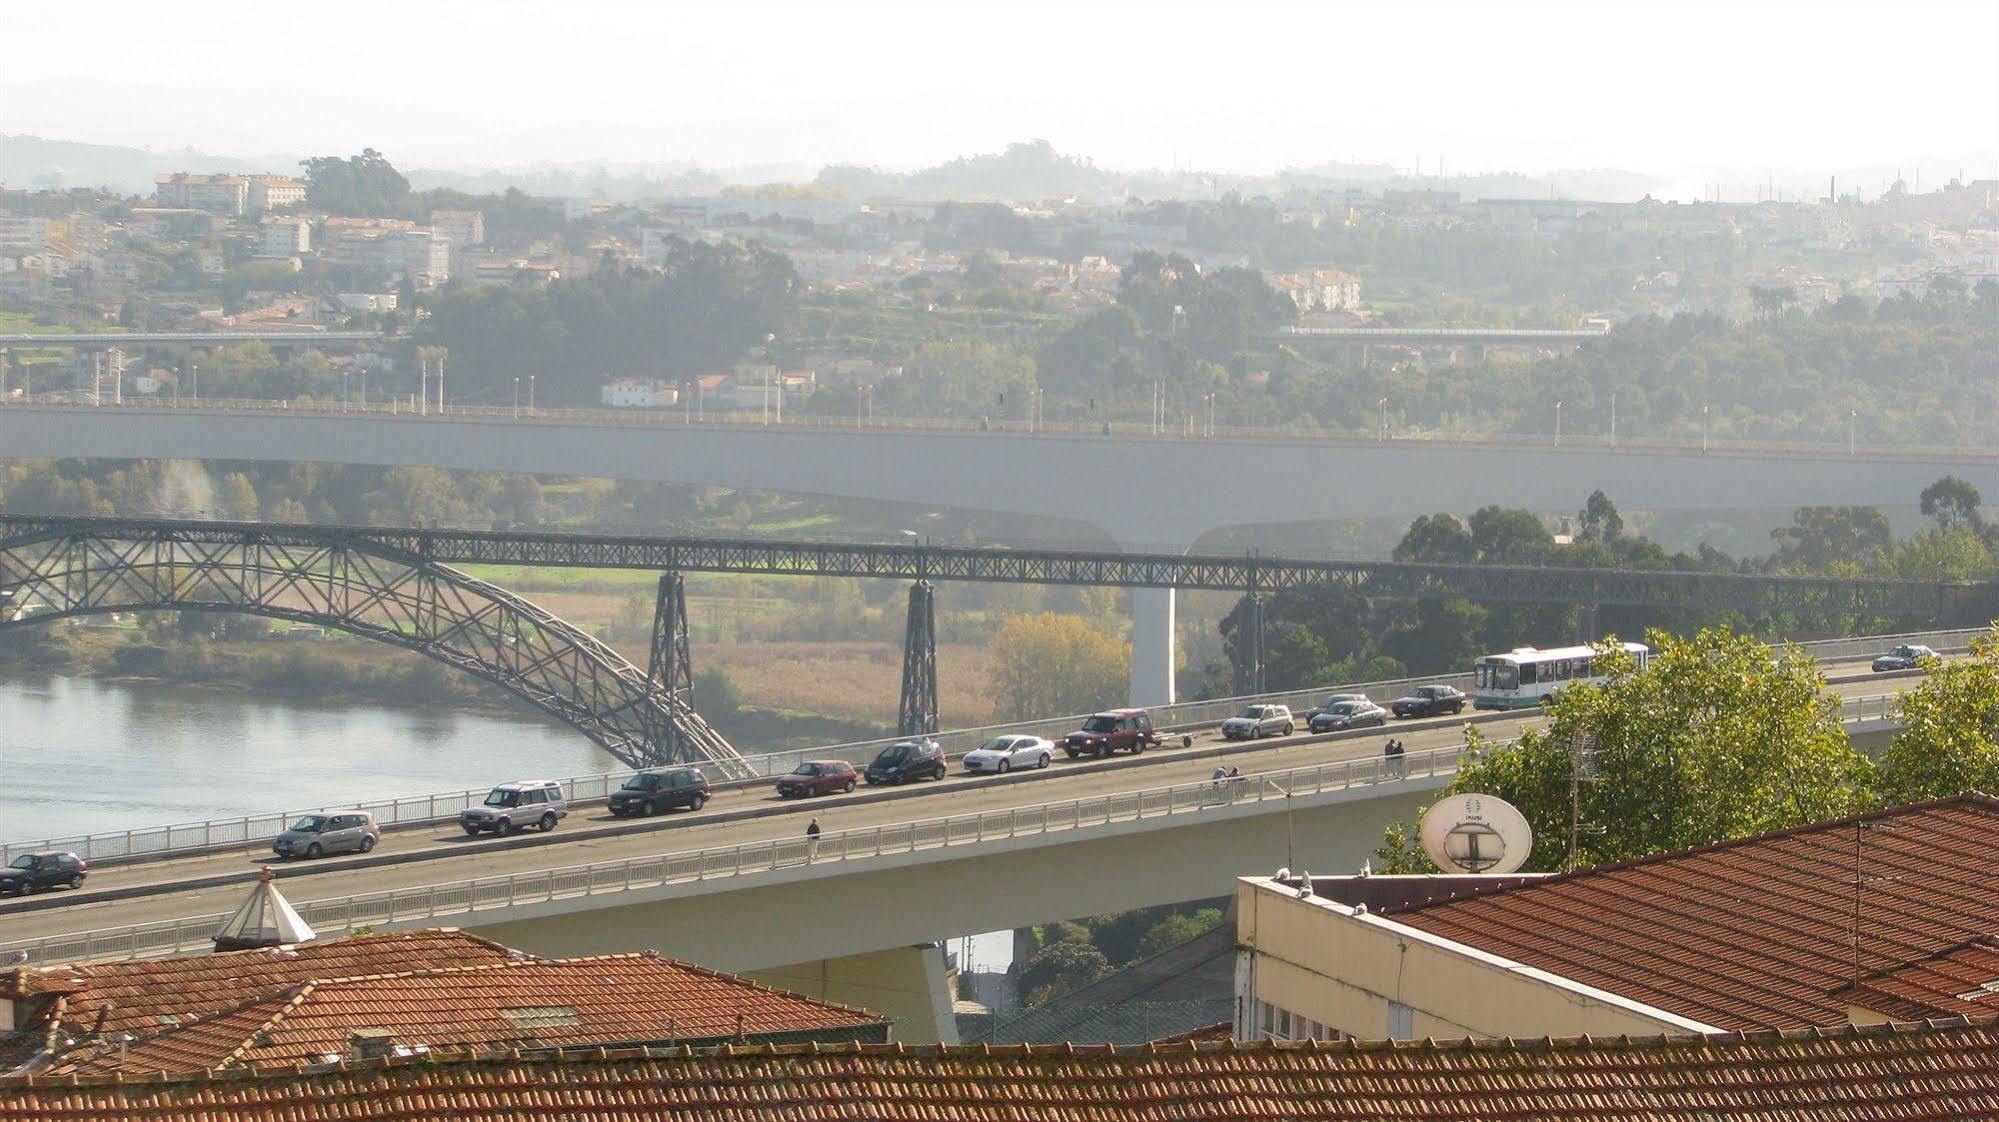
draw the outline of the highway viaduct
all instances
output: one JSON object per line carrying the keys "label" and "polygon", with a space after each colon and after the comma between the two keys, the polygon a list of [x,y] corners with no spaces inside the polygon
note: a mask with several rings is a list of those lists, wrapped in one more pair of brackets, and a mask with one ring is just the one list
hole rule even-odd
{"label": "highway viaduct", "polygon": [[[1182,553],[1210,530],[1271,523],[1405,516],[1434,511],[1468,511],[1492,502],[1544,511],[1572,509],[1590,490],[1603,489],[1629,508],[1659,511],[1909,504],[1926,484],[1953,473],[1989,491],[1999,490],[1999,456],[1978,452],[1849,454],[1729,448],[1564,446],[1419,440],[1292,439],[845,428],[826,423],[774,426],[650,423],[575,417],[420,416],[311,410],[10,405],[0,409],[0,456],[306,461],[603,477],[890,501],[1060,519],[1096,528],[1123,550]],[[1169,589],[1134,589],[1132,701],[1162,705],[1174,699],[1174,592]]]}

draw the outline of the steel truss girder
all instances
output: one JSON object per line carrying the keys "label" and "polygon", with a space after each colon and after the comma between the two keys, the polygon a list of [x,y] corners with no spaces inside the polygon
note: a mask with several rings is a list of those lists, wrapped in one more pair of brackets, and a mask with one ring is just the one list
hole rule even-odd
{"label": "steel truss girder", "polygon": [[[227,534],[166,524],[70,524],[60,531],[22,534],[20,522],[0,524],[0,630],[90,614],[153,610],[236,612],[324,626],[416,651],[507,690],[578,730],[623,762],[634,766],[683,761],[731,765],[740,757],[691,708],[687,689],[656,681],[604,643],[522,597],[411,551],[342,533],[314,535],[292,527],[269,533],[259,526],[239,525]],[[680,666],[685,667],[683,627]]]}
{"label": "steel truss girder", "polygon": [[1899,618],[1988,619],[1999,610],[1999,585],[1662,571],[1344,561],[939,546],[610,536],[535,532],[304,526],[185,521],[0,516],[0,536],[24,539],[72,534],[126,537],[165,532],[184,542],[230,544],[249,533],[274,546],[342,546],[355,553],[420,557],[439,564],[492,564],[833,576],[1274,592],[1324,586],[1364,596],[1397,599],[1459,599],[1492,603],[1588,604],[1642,608],[1845,614]]}

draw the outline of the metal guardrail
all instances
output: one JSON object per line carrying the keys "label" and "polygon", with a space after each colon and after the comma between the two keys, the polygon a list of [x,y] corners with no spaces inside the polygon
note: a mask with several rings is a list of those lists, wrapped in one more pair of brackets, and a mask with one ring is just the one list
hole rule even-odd
{"label": "metal guardrail", "polygon": [[[1010,808],[825,833],[816,841],[795,837],[330,898],[293,905],[321,936],[563,899],[756,875],[792,869],[1061,832],[1378,785],[1437,779],[1454,774],[1471,748],[1457,745],[1416,751],[1397,758],[1375,756],[1251,774],[1224,781],[1200,780]],[[24,955],[28,963],[74,962],[113,957],[136,958],[206,948],[228,912],[197,917],[0,943],[0,957]],[[1846,700],[1845,722],[1876,719],[1892,710],[1897,694]],[[1485,745],[1488,750],[1514,743],[1510,739]]]}
{"label": "metal guardrail", "polygon": [[0,405],[73,408],[310,415],[347,414],[393,417],[414,421],[558,421],[641,426],[703,426],[800,430],[868,430],[904,432],[953,432],[1196,440],[1225,439],[1596,449],[1649,452],[1756,453],[1890,457],[1906,456],[1993,459],[1999,452],[1989,447],[1954,445],[1856,445],[1844,440],[1792,441],[1706,436],[1632,438],[1601,433],[1470,433],[1410,428],[1331,430],[1305,424],[1262,426],[1211,424],[1189,413],[1160,424],[1134,418],[1078,421],[991,417],[933,418],[816,413],[795,406],[785,415],[766,415],[759,409],[705,409],[699,414],[680,406],[651,409],[520,407],[450,403],[442,410],[413,401],[414,394],[386,401],[220,399],[98,401],[67,391],[0,398]]}
{"label": "metal guardrail", "polygon": [[[1088,830],[1140,819],[1168,817],[1355,788],[1436,779],[1453,774],[1468,749],[1463,745],[1419,751],[1397,759],[1373,757],[1247,775],[1225,782],[1204,780],[1011,808],[826,833],[815,842],[797,837],[346,896],[293,904],[321,936],[562,899],[749,876],[1000,840]],[[227,913],[1,943],[0,956],[26,955],[27,963],[71,962],[112,957],[146,957],[208,947]]]}
{"label": "metal guardrail", "polygon": [[[74,852],[88,861],[154,856],[267,841],[302,815],[366,811],[384,826],[444,822],[482,801],[491,786],[449,792],[387,798],[210,820],[0,844],[0,865],[23,853],[51,850]],[[1286,704],[1300,713],[1332,693],[1363,692],[1382,700],[1423,684],[1449,684],[1464,689],[1471,685],[1471,674],[1415,677],[1183,703],[1153,708],[1156,725],[1164,730],[1216,724],[1250,702]],[[1905,642],[1946,650],[1961,648],[1990,629],[1976,628],[1802,642],[1795,645],[1821,659],[1840,659],[1878,652]],[[904,737],[892,737],[741,757],[754,782],[784,774],[806,760],[839,759],[861,766]],[[933,736],[951,756],[961,755],[996,735],[1024,733],[1052,738],[1076,729],[1088,714],[946,731]],[[570,803],[604,799],[632,773],[631,769],[559,778]]]}

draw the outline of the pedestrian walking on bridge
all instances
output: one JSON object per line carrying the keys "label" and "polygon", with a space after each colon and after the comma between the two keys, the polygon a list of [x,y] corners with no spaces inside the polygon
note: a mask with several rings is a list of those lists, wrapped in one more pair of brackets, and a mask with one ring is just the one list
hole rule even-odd
{"label": "pedestrian walking on bridge", "polygon": [[808,860],[813,859],[816,855],[822,830],[817,818],[813,817],[809,822],[805,832],[808,846]]}

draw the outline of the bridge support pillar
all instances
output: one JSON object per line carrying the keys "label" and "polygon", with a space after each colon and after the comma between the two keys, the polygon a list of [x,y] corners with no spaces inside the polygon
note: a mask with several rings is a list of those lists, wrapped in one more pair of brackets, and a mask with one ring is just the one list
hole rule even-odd
{"label": "bridge support pillar", "polygon": [[745,977],[765,985],[825,1001],[872,1010],[893,1019],[892,1036],[897,1042],[917,1044],[958,1043],[950,976],[942,946],[925,944],[744,973]]}
{"label": "bridge support pillar", "polygon": [[691,660],[683,575],[677,571],[662,574],[657,585],[656,607],[648,667],[649,679],[668,693],[667,710],[655,724],[652,743],[665,759],[684,760],[697,758],[698,754],[685,740],[680,718],[692,712]]}
{"label": "bridge support pillar", "polygon": [[1264,643],[1265,621],[1265,600],[1261,594],[1253,592],[1246,597],[1244,618],[1238,634],[1235,692],[1239,697],[1260,694],[1265,691],[1265,662]]}
{"label": "bridge support pillar", "polygon": [[930,582],[919,580],[910,589],[905,637],[903,676],[897,730],[899,736],[914,736],[934,734],[939,730],[939,713],[934,605],[934,587]]}
{"label": "bridge support pillar", "polygon": [[1132,643],[1130,686],[1130,703],[1137,706],[1160,706],[1172,704],[1176,699],[1176,658],[1175,633],[1176,591],[1170,588],[1136,588],[1131,591]]}
{"label": "bridge support pillar", "polygon": [[1591,603],[1579,604],[1577,631],[1579,642],[1583,644],[1594,644],[1598,637],[1598,605]]}

